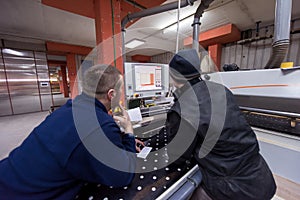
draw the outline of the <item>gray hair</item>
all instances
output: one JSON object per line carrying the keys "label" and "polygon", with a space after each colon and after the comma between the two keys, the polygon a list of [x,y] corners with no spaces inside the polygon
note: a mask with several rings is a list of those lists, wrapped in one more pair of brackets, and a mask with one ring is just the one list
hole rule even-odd
{"label": "gray hair", "polygon": [[91,96],[97,97],[101,97],[107,93],[110,89],[119,89],[121,85],[121,80],[120,78],[121,74],[119,70],[115,67],[110,65],[102,64],[98,65],[95,65],[85,71],[84,75],[83,84],[82,83],[83,92]]}

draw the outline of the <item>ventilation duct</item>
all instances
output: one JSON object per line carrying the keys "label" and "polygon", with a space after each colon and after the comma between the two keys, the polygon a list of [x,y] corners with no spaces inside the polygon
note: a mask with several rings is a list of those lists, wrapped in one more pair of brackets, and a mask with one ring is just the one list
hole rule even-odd
{"label": "ventilation duct", "polygon": [[279,68],[284,59],[288,51],[289,46],[290,42],[290,24],[291,18],[292,0],[276,0],[275,19],[274,40],[272,47],[272,52],[271,57],[270,57],[268,62],[265,67],[266,69],[271,68]]}
{"label": "ventilation duct", "polygon": [[198,53],[199,49],[199,32],[200,32],[199,28],[201,23],[200,22],[200,17],[202,17],[202,15],[205,9],[207,9],[209,6],[214,0],[202,0],[201,3],[197,9],[195,14],[194,16],[194,20],[192,25],[193,27],[193,41],[192,48],[195,49]]}
{"label": "ventilation duct", "polygon": [[[125,54],[125,28],[128,22],[132,21],[132,20],[144,17],[149,16],[160,13],[176,9],[178,8],[178,4],[177,2],[173,2],[173,3],[164,4],[164,5],[147,9],[135,13],[129,14],[122,19],[121,24],[122,35],[123,47],[122,46],[123,52],[123,61],[124,63],[126,59]],[[182,8],[188,6],[188,5],[192,6],[194,2],[198,1],[196,0],[181,0],[180,3],[180,8]]]}
{"label": "ventilation duct", "polygon": [[[126,24],[132,20],[139,18],[156,14],[168,11],[173,10],[178,8],[178,4],[177,2],[173,2],[173,3],[164,4],[164,5],[147,9],[135,13],[129,14],[122,19],[121,23],[121,27],[124,32],[125,28]],[[194,2],[198,0],[181,0],[180,5],[181,8],[185,7],[189,5],[193,5]]]}

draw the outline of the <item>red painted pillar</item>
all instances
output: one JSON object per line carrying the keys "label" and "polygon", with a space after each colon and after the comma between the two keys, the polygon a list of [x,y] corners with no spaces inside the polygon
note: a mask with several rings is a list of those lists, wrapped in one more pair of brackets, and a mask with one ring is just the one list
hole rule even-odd
{"label": "red painted pillar", "polygon": [[121,23],[121,4],[119,0],[96,0],[94,5],[95,9],[95,19],[96,39],[98,55],[98,63],[111,64],[117,67],[121,71],[122,75],[123,73],[122,44]]}
{"label": "red painted pillar", "polygon": [[61,93],[64,93],[64,89],[63,85],[62,76],[61,70],[58,70],[58,74],[59,78],[58,79],[60,90]]}
{"label": "red painted pillar", "polygon": [[131,57],[132,61],[137,62],[146,63],[151,61],[151,57],[149,56],[139,55],[135,55]]}
{"label": "red painted pillar", "polygon": [[222,45],[220,44],[214,44],[216,45],[212,45],[208,46],[208,50],[210,57],[211,57],[215,64],[217,69],[214,70],[219,71],[220,71],[222,49]]}
{"label": "red painted pillar", "polygon": [[67,61],[68,73],[70,89],[71,94],[71,98],[75,98],[78,94],[78,86],[76,78],[77,74],[76,65],[76,61],[75,54],[67,54]]}
{"label": "red painted pillar", "polygon": [[66,66],[63,65],[59,67],[61,67],[60,74],[61,72],[60,76],[61,78],[60,82],[62,82],[62,86],[63,88],[62,92],[64,95],[64,97],[69,97],[69,92],[67,80],[66,70]]}

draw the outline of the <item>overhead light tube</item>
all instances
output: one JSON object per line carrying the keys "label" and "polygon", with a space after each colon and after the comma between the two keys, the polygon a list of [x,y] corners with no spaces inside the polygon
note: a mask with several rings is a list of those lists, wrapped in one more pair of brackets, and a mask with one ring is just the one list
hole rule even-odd
{"label": "overhead light tube", "polygon": [[135,48],[144,44],[146,42],[143,40],[138,39],[135,39],[131,40],[125,44],[125,47],[130,49]]}

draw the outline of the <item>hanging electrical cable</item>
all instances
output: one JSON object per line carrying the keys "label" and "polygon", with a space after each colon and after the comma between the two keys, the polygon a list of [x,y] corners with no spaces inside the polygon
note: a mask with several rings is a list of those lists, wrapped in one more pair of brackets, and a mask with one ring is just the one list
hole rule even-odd
{"label": "hanging electrical cable", "polygon": [[179,26],[180,20],[180,10],[181,0],[178,0],[178,4],[177,15],[177,28],[176,43],[176,54],[178,52],[179,44],[179,32],[180,24]]}

